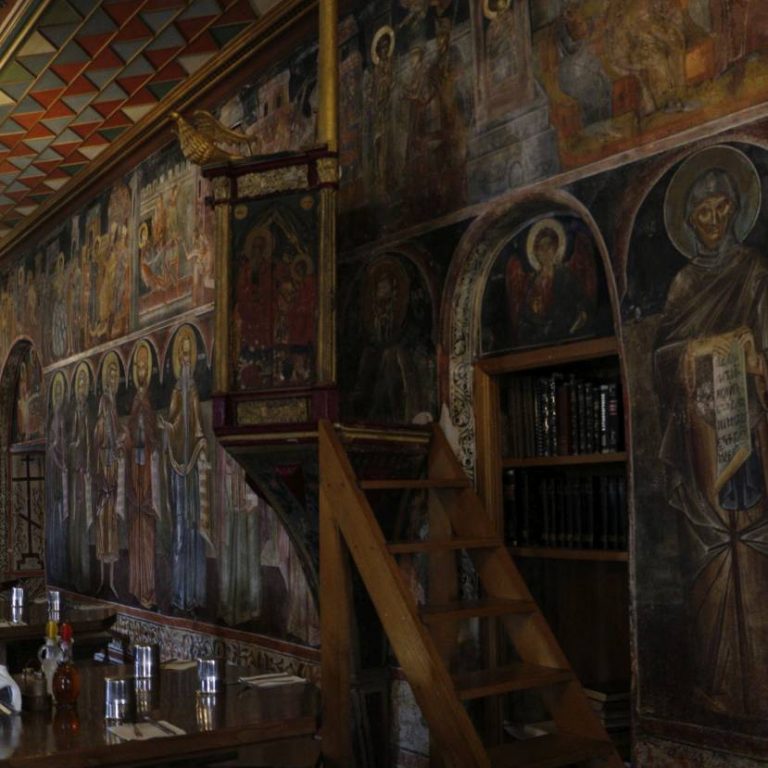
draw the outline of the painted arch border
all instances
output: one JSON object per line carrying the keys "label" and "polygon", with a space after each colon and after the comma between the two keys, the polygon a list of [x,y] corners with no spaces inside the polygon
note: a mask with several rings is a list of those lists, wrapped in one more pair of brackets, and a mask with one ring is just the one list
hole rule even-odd
{"label": "painted arch border", "polygon": [[441,336],[446,354],[446,362],[441,377],[440,401],[447,406],[449,419],[457,437],[454,448],[463,467],[470,476],[474,476],[476,456],[475,428],[473,406],[473,367],[481,355],[481,314],[482,300],[489,274],[502,248],[528,223],[546,214],[565,214],[579,218],[589,230],[601,260],[610,303],[612,323],[617,340],[621,347],[620,303],[616,282],[616,269],[601,231],[588,208],[571,194],[563,190],[522,191],[506,197],[490,207],[471,223],[454,252],[448,274],[441,309]]}

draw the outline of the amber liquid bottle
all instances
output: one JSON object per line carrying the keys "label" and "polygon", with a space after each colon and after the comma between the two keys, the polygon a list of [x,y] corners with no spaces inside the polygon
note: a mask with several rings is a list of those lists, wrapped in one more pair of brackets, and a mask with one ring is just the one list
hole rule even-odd
{"label": "amber liquid bottle", "polygon": [[58,707],[73,707],[76,703],[80,690],[80,674],[73,662],[72,653],[72,627],[67,623],[63,623],[60,628],[62,659],[54,674],[52,687],[54,698]]}

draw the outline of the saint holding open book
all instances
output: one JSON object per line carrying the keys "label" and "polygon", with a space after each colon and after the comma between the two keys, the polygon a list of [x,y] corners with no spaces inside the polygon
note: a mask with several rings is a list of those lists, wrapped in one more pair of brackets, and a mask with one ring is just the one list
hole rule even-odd
{"label": "saint holding open book", "polygon": [[760,207],[760,180],[749,158],[734,147],[714,146],[695,153],[682,164],[670,181],[665,202],[665,223],[672,242],[690,261],[672,280],[656,342],[655,365],[663,421],[660,457],[664,464],[666,496],[670,505],[683,513],[681,552],[688,581],[694,670],[699,704],[708,710],[749,717],[768,715],[768,668],[763,657],[768,643],[768,612],[764,607],[768,584],[768,448],[766,352],[768,348],[768,260],[763,252],[743,244],[755,223]]}

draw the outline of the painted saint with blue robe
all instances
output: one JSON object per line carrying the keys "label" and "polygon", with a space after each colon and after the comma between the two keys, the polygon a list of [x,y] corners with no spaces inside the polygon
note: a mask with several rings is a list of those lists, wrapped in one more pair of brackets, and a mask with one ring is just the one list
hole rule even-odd
{"label": "painted saint with blue robe", "polygon": [[194,378],[194,368],[196,360],[196,344],[194,331],[186,325],[177,334],[173,348],[173,365],[177,380],[173,391],[167,420],[158,419],[165,434],[164,440],[169,493],[168,503],[172,525],[172,586],[171,605],[182,612],[188,613],[205,604],[206,588],[206,560],[207,548],[210,544],[210,507],[208,497],[208,476],[207,443],[203,429],[198,391]]}

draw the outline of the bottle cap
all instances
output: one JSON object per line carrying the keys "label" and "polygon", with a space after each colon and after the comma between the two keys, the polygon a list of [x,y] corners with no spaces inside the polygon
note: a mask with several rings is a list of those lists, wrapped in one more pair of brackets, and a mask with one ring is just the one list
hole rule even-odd
{"label": "bottle cap", "polygon": [[58,633],[58,623],[54,620],[48,620],[46,624],[45,635],[46,639],[56,640]]}
{"label": "bottle cap", "polygon": [[63,622],[60,629],[60,634],[62,641],[67,642],[71,642],[73,634],[72,628],[70,624],[66,622]]}

